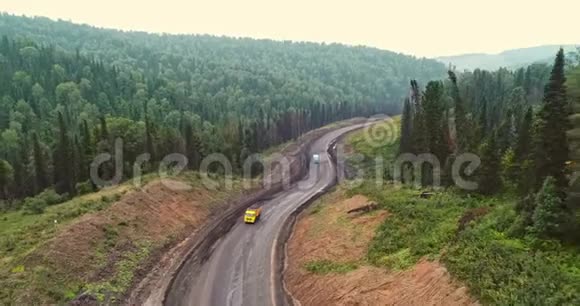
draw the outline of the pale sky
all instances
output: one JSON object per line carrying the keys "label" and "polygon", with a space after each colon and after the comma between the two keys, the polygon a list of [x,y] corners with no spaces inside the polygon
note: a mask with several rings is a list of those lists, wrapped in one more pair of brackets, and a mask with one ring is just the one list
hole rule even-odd
{"label": "pale sky", "polygon": [[330,0],[207,0],[203,1],[195,0],[100,0],[96,1],[70,0],[0,0],[0,11],[21,15],[57,18],[101,27],[152,32],[206,34],[301,41],[338,42],[353,45],[365,45],[408,54],[428,57],[476,52],[495,53],[508,49],[548,44],[580,44],[579,20],[580,0],[421,0],[364,0],[352,1]]}

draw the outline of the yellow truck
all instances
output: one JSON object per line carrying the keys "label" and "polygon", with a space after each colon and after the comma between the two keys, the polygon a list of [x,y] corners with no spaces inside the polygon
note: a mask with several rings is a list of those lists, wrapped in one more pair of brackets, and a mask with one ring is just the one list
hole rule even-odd
{"label": "yellow truck", "polygon": [[254,224],[260,217],[262,209],[260,208],[248,208],[245,213],[244,220],[245,223],[250,224]]}

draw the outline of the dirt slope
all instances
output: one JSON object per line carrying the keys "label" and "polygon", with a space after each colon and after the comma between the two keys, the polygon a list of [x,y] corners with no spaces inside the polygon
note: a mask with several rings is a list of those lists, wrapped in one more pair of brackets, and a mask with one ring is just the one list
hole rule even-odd
{"label": "dirt slope", "polygon": [[[368,245],[372,238],[376,228],[389,215],[384,210],[361,215],[349,216],[346,211],[367,204],[368,200],[360,195],[350,198],[346,198],[343,191],[339,189],[323,198],[321,203],[317,203],[302,215],[288,244],[288,265],[285,275],[286,284],[296,300],[302,305],[472,305],[477,303],[468,294],[466,289],[454,283],[444,267],[436,262],[422,261],[408,271],[390,272],[384,269],[365,265],[364,258]],[[351,271],[343,271],[324,273],[312,273],[305,267],[321,261],[332,262],[338,264],[354,264],[356,268]]]}
{"label": "dirt slope", "polygon": [[[187,184],[183,181],[171,180],[164,183],[157,181],[150,183],[141,189],[131,191],[123,196],[120,200],[104,210],[84,215],[61,229],[56,236],[37,248],[26,257],[24,263],[26,270],[35,273],[25,273],[21,276],[29,279],[23,291],[16,294],[18,304],[39,303],[53,303],[52,295],[67,295],[73,297],[79,292],[88,292],[89,296],[82,297],[80,301],[84,304],[88,302],[115,302],[122,298],[122,294],[133,285],[134,280],[145,274],[162,256],[167,249],[191,234],[213,213],[223,208],[222,200],[238,191],[206,190],[200,183]],[[188,191],[181,187],[193,186]],[[47,276],[37,271],[46,271]]]}

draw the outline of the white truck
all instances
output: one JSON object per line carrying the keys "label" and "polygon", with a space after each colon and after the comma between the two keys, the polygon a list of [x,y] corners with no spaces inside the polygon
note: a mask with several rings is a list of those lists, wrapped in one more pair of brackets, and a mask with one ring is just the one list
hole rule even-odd
{"label": "white truck", "polygon": [[315,165],[316,164],[320,164],[320,155],[318,154],[313,154],[312,159]]}

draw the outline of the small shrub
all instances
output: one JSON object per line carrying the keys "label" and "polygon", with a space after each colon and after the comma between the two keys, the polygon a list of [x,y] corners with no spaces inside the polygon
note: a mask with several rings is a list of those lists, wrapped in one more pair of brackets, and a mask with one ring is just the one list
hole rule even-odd
{"label": "small shrub", "polygon": [[312,261],[305,264],[305,269],[312,273],[318,274],[341,273],[339,274],[347,273],[351,271],[356,270],[359,266],[355,263],[340,263],[334,262],[327,260],[322,260],[318,261]]}
{"label": "small shrub", "polygon": [[23,265],[19,265],[11,269],[11,272],[14,273],[23,273],[25,271],[25,267]]}
{"label": "small shrub", "polygon": [[87,194],[93,192],[93,186],[91,182],[89,181],[85,181],[87,182],[77,183],[76,186],[77,187],[75,187],[79,195],[82,195]]}
{"label": "small shrub", "polygon": [[377,261],[377,265],[378,264],[387,268],[395,270],[403,270],[415,264],[416,260],[411,254],[409,248],[405,248],[397,252],[384,256]]}
{"label": "small shrub", "polygon": [[517,216],[517,217],[514,221],[514,222],[510,227],[507,232],[508,236],[513,237],[523,237],[527,234],[526,230],[529,225],[525,218],[521,216]]}
{"label": "small shrub", "polygon": [[113,247],[116,245],[117,239],[119,235],[118,231],[110,225],[106,225],[103,229],[103,230],[105,234],[105,242],[108,247]]}
{"label": "small shrub", "polygon": [[27,198],[24,203],[23,208],[25,214],[31,214],[29,215],[38,214],[42,214],[47,206],[47,203],[43,200],[39,198],[35,197],[36,198]]}
{"label": "small shrub", "polygon": [[322,204],[321,206],[318,202],[318,204],[313,205],[309,212],[310,215],[314,215],[319,213],[322,209]]}
{"label": "small shrub", "polygon": [[2,237],[0,241],[0,245],[3,251],[5,252],[9,252],[13,251],[16,247],[16,239],[11,235],[7,235],[3,237]]}
{"label": "small shrub", "polygon": [[472,222],[480,219],[488,213],[490,209],[487,207],[479,207],[481,208],[476,208],[468,210],[465,212],[459,221],[458,228],[458,232],[462,231]]}
{"label": "small shrub", "polygon": [[34,197],[42,200],[49,206],[54,205],[62,203],[67,200],[68,196],[67,194],[60,195],[57,193],[52,189],[46,189],[46,190]]}
{"label": "small shrub", "polygon": [[560,234],[565,223],[566,217],[565,206],[558,194],[554,178],[548,177],[545,181],[541,190],[536,196],[535,203],[536,208],[533,213],[532,218],[533,224],[530,231],[538,235],[551,236]]}

